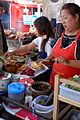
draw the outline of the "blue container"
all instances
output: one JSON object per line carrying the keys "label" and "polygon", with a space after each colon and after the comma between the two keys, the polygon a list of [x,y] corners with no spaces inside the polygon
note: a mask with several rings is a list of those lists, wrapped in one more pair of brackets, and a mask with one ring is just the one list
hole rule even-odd
{"label": "blue container", "polygon": [[14,82],[8,85],[8,97],[13,100],[20,102],[24,99],[24,95],[25,87],[24,85],[18,82]]}

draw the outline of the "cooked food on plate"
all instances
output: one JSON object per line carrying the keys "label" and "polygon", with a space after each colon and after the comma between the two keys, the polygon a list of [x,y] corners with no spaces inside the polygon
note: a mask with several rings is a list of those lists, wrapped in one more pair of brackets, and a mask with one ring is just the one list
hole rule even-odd
{"label": "cooked food on plate", "polygon": [[31,67],[34,69],[39,70],[44,68],[44,66],[41,61],[34,61],[36,62],[32,62]]}

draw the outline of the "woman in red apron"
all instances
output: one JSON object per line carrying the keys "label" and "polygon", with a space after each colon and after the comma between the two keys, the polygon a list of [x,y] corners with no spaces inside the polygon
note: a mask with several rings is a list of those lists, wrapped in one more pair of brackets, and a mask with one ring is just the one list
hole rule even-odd
{"label": "woman in red apron", "polygon": [[76,75],[80,75],[80,62],[79,64],[80,56],[80,7],[77,5],[73,3],[68,3],[66,4],[62,7],[61,12],[62,23],[63,25],[65,30],[61,37],[59,38],[57,42],[53,48],[52,52],[48,58],[46,59],[54,59],[58,61],[54,63],[52,68],[52,72],[50,78],[50,83],[53,89],[54,89],[54,78],[55,74],[59,74],[64,78],[68,78],[73,77],[71,76],[78,74]]}

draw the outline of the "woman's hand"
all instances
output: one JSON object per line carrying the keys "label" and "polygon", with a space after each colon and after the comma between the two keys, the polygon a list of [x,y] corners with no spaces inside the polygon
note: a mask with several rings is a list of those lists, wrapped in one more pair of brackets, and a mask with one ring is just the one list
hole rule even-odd
{"label": "woman's hand", "polygon": [[14,55],[14,52],[8,52],[5,54],[5,58],[6,58],[10,57]]}
{"label": "woman's hand", "polygon": [[20,52],[16,52],[12,51],[14,52],[8,52],[5,54],[5,58],[7,58],[13,56],[26,56],[24,55],[29,54],[29,52],[24,52],[18,53]]}
{"label": "woman's hand", "polygon": [[69,60],[66,59],[61,56],[57,58],[55,58],[55,62],[62,64],[67,65],[69,64]]}
{"label": "woman's hand", "polygon": [[80,68],[80,60],[68,60],[64,58],[61,56],[62,57],[55,58],[55,62],[61,64],[67,65],[71,67],[78,68]]}

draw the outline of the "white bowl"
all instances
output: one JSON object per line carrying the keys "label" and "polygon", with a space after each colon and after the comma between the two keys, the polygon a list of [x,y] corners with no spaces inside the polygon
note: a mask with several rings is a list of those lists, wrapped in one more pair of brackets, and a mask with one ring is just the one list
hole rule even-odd
{"label": "white bowl", "polygon": [[20,78],[20,74],[13,74],[12,72],[11,76],[12,74],[12,77],[11,80],[12,78],[11,82],[18,82]]}

